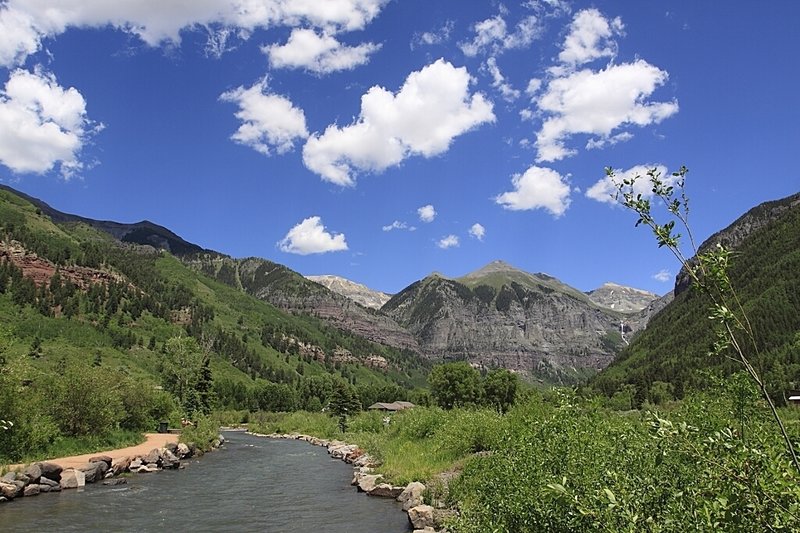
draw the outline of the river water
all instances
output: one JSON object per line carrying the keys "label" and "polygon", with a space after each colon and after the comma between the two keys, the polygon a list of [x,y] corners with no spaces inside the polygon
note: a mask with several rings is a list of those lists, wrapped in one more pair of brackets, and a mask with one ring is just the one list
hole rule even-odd
{"label": "river water", "polygon": [[221,449],[189,462],[184,470],[132,475],[126,485],[110,487],[99,484],[88,485],[81,491],[71,490],[18,499],[0,505],[0,531],[204,532],[235,531],[326,533],[398,533],[411,531],[406,515],[394,500],[365,496],[350,485],[353,470],[351,466],[329,457],[325,448],[298,441],[269,439],[238,432],[225,432],[226,443]]}

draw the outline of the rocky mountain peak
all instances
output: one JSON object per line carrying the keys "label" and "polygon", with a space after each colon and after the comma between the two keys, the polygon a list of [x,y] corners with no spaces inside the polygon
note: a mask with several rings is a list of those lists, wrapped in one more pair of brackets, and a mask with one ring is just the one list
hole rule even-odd
{"label": "rocky mountain peak", "polygon": [[371,289],[364,285],[339,276],[331,275],[320,275],[316,276],[304,276],[308,279],[326,287],[330,290],[354,301],[368,308],[379,309],[392,297],[389,294]]}
{"label": "rocky mountain peak", "polygon": [[646,308],[655,300],[660,297],[656,294],[643,290],[626,286],[611,282],[606,282],[599,288],[588,292],[587,294],[594,303],[602,307],[625,313],[637,312]]}
{"label": "rocky mountain peak", "polygon": [[464,276],[463,279],[476,279],[499,273],[524,272],[519,269],[502,260],[494,260],[481,268]]}

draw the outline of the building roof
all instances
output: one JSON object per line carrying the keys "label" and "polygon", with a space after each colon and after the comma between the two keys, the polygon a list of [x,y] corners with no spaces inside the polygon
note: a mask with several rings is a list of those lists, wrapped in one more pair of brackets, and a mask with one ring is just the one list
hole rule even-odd
{"label": "building roof", "polygon": [[414,407],[416,406],[413,403],[404,401],[398,401],[390,403],[376,402],[367,409],[374,410],[397,411]]}

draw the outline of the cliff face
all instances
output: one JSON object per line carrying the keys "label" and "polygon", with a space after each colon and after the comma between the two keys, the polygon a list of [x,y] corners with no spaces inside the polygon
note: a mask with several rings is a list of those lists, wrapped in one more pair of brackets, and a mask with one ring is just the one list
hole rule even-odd
{"label": "cliff face", "polygon": [[502,366],[546,381],[569,382],[603,368],[611,362],[623,342],[620,331],[623,314],[597,306],[584,294],[547,275],[526,273],[497,261],[477,272],[456,280],[434,275],[413,284],[394,296],[382,309],[412,332],[419,342],[423,353],[431,357],[449,359],[464,359],[472,363],[489,367]]}
{"label": "cliff face", "polygon": [[345,297],[335,293],[325,287],[306,278],[282,265],[261,258],[234,259],[213,254],[201,254],[183,258],[184,263],[193,269],[229,285],[240,289],[285,311],[306,313],[317,317],[337,328],[385,345],[419,352],[419,345],[412,335],[391,318],[374,310],[368,309]]}

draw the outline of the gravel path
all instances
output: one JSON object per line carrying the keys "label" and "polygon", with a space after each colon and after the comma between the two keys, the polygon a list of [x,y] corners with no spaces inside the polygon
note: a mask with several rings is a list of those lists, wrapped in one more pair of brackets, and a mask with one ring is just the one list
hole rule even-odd
{"label": "gravel path", "polygon": [[[52,462],[66,468],[74,467],[88,462],[88,459],[100,455],[105,455],[109,456],[114,460],[129,456],[141,455],[145,455],[155,448],[159,448],[163,447],[168,443],[177,442],[179,435],[175,434],[147,433],[145,442],[138,445],[114,450],[102,451],[81,455],[49,459],[41,462]],[[22,468],[26,465],[10,465],[10,469]]]}

